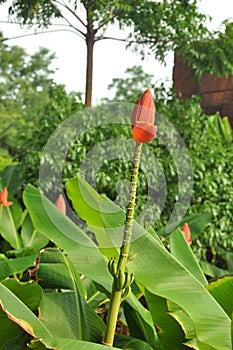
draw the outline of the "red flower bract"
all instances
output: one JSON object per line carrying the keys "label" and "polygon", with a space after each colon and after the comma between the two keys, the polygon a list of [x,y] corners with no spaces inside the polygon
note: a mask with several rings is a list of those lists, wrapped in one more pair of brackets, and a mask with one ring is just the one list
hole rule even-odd
{"label": "red flower bract", "polygon": [[62,212],[65,216],[66,214],[66,203],[64,198],[62,194],[60,194],[56,200],[55,203],[56,207],[60,210],[61,214]]}
{"label": "red flower bract", "polygon": [[4,207],[8,207],[14,204],[12,203],[14,202],[8,202],[8,191],[6,187],[1,191],[3,192],[0,192],[0,205],[3,205]]}
{"label": "red flower bract", "polygon": [[132,130],[133,138],[136,142],[141,143],[145,143],[149,142],[153,140],[156,134],[157,130],[157,126],[154,125],[155,113],[155,108],[153,98],[150,89],[147,89],[144,93],[138,100],[134,108],[132,115]]}
{"label": "red flower bract", "polygon": [[185,223],[182,227],[181,229],[183,232],[185,236],[185,238],[188,244],[191,245],[192,243],[191,234],[190,229],[187,223]]}

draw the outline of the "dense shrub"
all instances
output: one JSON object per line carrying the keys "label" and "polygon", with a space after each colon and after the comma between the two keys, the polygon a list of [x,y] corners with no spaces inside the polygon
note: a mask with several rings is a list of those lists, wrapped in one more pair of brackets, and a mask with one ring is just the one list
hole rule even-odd
{"label": "dense shrub", "polygon": [[194,238],[194,249],[200,258],[207,258],[226,268],[225,264],[219,256],[223,248],[229,251],[232,249],[232,235],[233,187],[233,180],[232,176],[233,170],[233,146],[232,139],[226,140],[224,139],[213,124],[213,118],[205,115],[200,106],[198,99],[195,97],[185,103],[177,100],[170,100],[161,110],[176,127],[179,131],[189,150],[193,167],[194,181],[191,205],[189,208],[189,214],[206,212],[212,214],[213,220],[199,236],[195,236],[195,232],[193,232]]}
{"label": "dense shrub", "polygon": [[[233,197],[232,175],[233,171],[232,153],[233,147],[232,142],[225,142],[214,128],[211,122],[211,117],[205,115],[200,106],[198,98],[194,97],[186,102],[181,101],[174,96],[172,92],[167,92],[163,89],[155,89],[155,101],[157,110],[162,117],[170,122],[182,137],[188,149],[192,163],[194,179],[192,198],[187,215],[196,214],[206,212],[212,214],[213,220],[202,233],[197,235],[193,232],[194,249],[200,258],[206,259],[207,254],[209,260],[219,264],[218,254],[222,248],[229,251],[232,247],[231,220]],[[63,165],[63,181],[75,175],[82,175],[80,165],[94,146],[103,144],[103,156],[98,159],[102,166],[97,170],[92,168],[93,163],[90,164],[89,173],[85,175],[87,180],[94,180],[98,191],[105,194],[124,207],[127,200],[127,185],[124,181],[129,179],[131,160],[126,158],[127,150],[127,145],[123,143],[118,151],[117,159],[106,161],[104,151],[104,141],[110,139],[131,138],[131,129],[129,125],[119,128],[118,125],[111,124],[88,130],[71,146]],[[42,114],[40,127],[34,130],[33,137],[22,144],[19,154],[19,159],[25,169],[25,183],[30,182],[37,185],[40,160],[43,148],[52,133],[60,123],[79,109],[84,107],[80,104],[64,97],[63,92],[56,91],[53,104],[48,106],[47,114]],[[157,140],[147,145],[148,149],[156,158],[162,167],[166,182],[167,193],[165,205],[160,219],[155,223],[155,227],[158,231],[166,224],[170,216],[176,200],[178,190],[177,179],[177,170],[171,155],[160,141]],[[139,196],[137,202],[137,214],[144,209],[147,198],[148,188],[148,174],[150,169],[145,166],[141,170],[139,176]],[[56,168],[59,173],[59,166],[55,166],[53,169],[54,179],[49,171],[46,180],[45,190],[53,201],[61,190],[61,184],[56,182]],[[124,104],[113,105],[112,109],[106,105],[96,108],[95,112],[96,118],[105,118],[106,113],[118,114],[118,118],[125,118]],[[156,196],[160,196],[161,190],[158,179],[163,175],[158,168],[154,173],[151,185],[158,188]],[[85,124],[88,128],[89,118],[87,109],[84,113]],[[157,208],[153,208],[147,214],[145,221]],[[57,144],[55,148],[62,147],[63,133],[61,139],[61,144]],[[68,138],[73,131],[71,127],[66,136]],[[220,265],[224,268],[224,263],[221,258]]]}

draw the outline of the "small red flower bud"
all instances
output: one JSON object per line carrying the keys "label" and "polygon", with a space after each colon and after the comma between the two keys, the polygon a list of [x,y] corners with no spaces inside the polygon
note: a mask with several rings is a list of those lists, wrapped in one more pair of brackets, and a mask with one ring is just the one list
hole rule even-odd
{"label": "small red flower bud", "polygon": [[56,207],[65,215],[66,215],[66,203],[64,198],[62,194],[60,194],[55,202]]}
{"label": "small red flower bud", "polygon": [[153,98],[150,89],[147,89],[144,93],[138,100],[134,108],[132,115],[132,130],[133,138],[136,142],[141,143],[145,143],[149,142],[153,140],[156,134],[157,130],[157,126],[154,126],[155,112],[155,108]]}
{"label": "small red flower bud", "polygon": [[192,243],[191,234],[190,229],[187,223],[185,223],[182,227],[181,229],[183,232],[186,240],[189,245],[193,244]]}
{"label": "small red flower bud", "polygon": [[12,203],[14,202],[8,202],[8,191],[6,187],[5,187],[0,194],[0,205],[3,205],[4,207],[8,207],[14,204]]}

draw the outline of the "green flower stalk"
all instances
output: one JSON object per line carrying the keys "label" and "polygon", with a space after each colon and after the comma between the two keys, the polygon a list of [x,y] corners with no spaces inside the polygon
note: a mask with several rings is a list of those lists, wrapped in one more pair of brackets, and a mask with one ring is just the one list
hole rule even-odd
{"label": "green flower stalk", "polygon": [[118,262],[118,264],[115,257],[111,258],[108,264],[109,270],[113,277],[112,293],[111,294],[106,331],[102,343],[108,346],[113,346],[115,332],[120,305],[122,300],[126,299],[130,292],[130,286],[133,281],[134,276],[126,271],[126,264],[128,260],[132,233],[135,210],[136,195],[138,175],[142,145],[153,140],[156,134],[157,128],[154,124],[154,120],[155,108],[153,98],[149,89],[147,89],[144,94],[140,97],[135,106],[132,116],[132,130],[133,138],[136,142],[131,173],[129,196],[129,201],[126,212],[126,218],[124,226],[123,239]]}

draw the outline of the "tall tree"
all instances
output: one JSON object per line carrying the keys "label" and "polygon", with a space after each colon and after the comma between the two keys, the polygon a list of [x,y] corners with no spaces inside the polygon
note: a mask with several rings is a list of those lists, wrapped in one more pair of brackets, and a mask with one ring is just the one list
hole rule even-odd
{"label": "tall tree", "polygon": [[[93,51],[95,43],[101,40],[111,39],[125,41],[127,47],[131,47],[139,52],[143,57],[148,52],[153,53],[158,60],[163,61],[168,50],[173,50],[182,43],[200,39],[205,35],[207,31],[203,24],[205,21],[205,16],[199,13],[197,7],[197,0],[164,0],[160,1],[144,0],[139,1],[131,0],[124,1],[120,0],[54,0],[10,0],[9,14],[28,26],[47,27],[51,25],[54,18],[63,18],[68,26],[74,30],[85,40],[87,49],[86,86],[85,103],[87,107],[91,106],[93,71]],[[124,39],[120,39],[115,37],[107,37],[106,32],[108,26],[118,23],[120,29],[128,32]],[[5,3],[7,0],[0,0],[0,3]]]}

